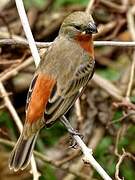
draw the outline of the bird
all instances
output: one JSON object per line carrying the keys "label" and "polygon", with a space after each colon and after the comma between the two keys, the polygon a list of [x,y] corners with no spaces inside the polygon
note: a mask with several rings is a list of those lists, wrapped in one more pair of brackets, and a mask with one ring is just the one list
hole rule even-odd
{"label": "bird", "polygon": [[97,32],[97,27],[93,19],[91,14],[81,11],[77,11],[70,14],[64,19],[59,31],[58,35],[53,42],[48,48],[39,65],[35,72],[28,91],[26,106],[26,116],[24,125],[23,130],[18,140],[11,153],[9,160],[9,168],[15,170],[13,171],[23,170],[27,167],[30,161],[39,131],[44,127],[46,128],[51,126],[60,119],[62,119],[66,113],[72,106],[76,100],[81,94],[86,86],[88,82],[92,77],[94,72],[95,62],[94,50],[93,39],[93,34]]}

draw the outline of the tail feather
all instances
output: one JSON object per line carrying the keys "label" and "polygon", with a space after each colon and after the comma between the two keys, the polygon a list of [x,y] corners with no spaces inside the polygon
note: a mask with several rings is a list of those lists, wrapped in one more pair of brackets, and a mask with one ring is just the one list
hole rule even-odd
{"label": "tail feather", "polygon": [[23,134],[21,134],[11,154],[9,161],[9,167],[10,169],[14,169],[14,171],[18,171],[20,169],[22,170],[26,168],[30,161],[30,160],[34,147],[38,134],[38,132],[34,135],[33,135],[27,139],[24,138]]}

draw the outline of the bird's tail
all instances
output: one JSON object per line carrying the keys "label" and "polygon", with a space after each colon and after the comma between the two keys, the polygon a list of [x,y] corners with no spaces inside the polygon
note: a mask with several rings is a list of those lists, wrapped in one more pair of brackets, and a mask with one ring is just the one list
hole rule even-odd
{"label": "bird's tail", "polygon": [[14,171],[18,171],[20,169],[22,170],[26,168],[30,161],[33,150],[38,134],[38,131],[37,133],[29,137],[28,139],[24,138],[23,134],[21,134],[11,154],[9,161],[9,167],[10,169],[14,169]]}

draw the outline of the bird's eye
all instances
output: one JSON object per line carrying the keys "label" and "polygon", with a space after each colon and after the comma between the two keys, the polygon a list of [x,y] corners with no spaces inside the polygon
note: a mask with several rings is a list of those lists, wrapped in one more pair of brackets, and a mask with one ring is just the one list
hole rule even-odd
{"label": "bird's eye", "polygon": [[78,30],[80,31],[82,29],[81,26],[77,25],[73,26]]}

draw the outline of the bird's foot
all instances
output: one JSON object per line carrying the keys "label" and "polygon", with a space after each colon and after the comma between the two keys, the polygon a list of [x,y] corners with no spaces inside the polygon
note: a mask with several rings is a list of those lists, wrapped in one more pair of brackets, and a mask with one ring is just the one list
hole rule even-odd
{"label": "bird's foot", "polygon": [[70,133],[72,141],[71,140],[71,145],[68,147],[72,148],[77,149],[77,143],[74,139],[73,136],[78,136],[82,139],[83,139],[83,135],[75,130],[73,128],[71,131],[71,129],[67,131]]}
{"label": "bird's foot", "polygon": [[73,142],[71,146],[69,147],[76,148],[77,146],[77,144],[73,137],[74,136],[79,136],[80,138],[84,138],[83,137],[80,133],[73,129],[73,128],[70,123],[66,118],[67,117],[63,116],[61,117],[61,121],[67,129],[71,136],[73,140]]}

